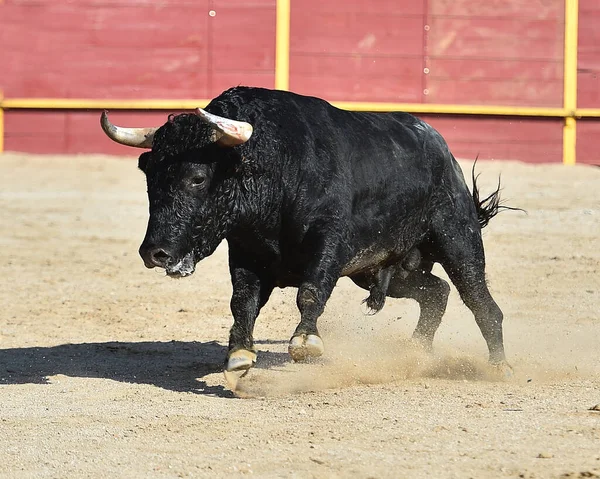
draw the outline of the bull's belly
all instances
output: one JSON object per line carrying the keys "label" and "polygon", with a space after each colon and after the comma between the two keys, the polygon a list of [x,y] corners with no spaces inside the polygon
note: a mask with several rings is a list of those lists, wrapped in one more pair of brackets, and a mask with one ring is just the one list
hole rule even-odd
{"label": "bull's belly", "polygon": [[380,246],[371,246],[360,250],[355,254],[351,260],[346,263],[342,270],[341,276],[349,276],[360,273],[375,271],[394,263],[400,260],[403,255],[402,251],[381,248]]}
{"label": "bull's belly", "polygon": [[[399,261],[403,258],[403,253],[392,249],[385,249],[380,246],[379,247],[373,246],[361,250],[354,255],[351,260],[346,262],[342,269],[340,276],[350,276],[363,273],[374,272]],[[296,255],[293,262],[283,261],[272,268],[273,274],[276,279],[276,285],[281,288],[288,287],[298,287],[306,280],[305,271],[306,264],[310,261],[310,256]]]}

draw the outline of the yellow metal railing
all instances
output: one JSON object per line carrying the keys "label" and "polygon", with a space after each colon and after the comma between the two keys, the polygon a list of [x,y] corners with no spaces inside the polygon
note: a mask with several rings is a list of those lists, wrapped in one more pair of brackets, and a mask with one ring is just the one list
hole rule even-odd
{"label": "yellow metal railing", "polygon": [[[411,113],[450,115],[511,116],[563,118],[563,164],[573,165],[576,160],[576,118],[600,118],[600,108],[577,108],[577,59],[578,37],[578,0],[565,0],[564,69],[564,92],[563,107],[533,107],[402,103],[366,102],[351,102],[347,101],[331,102],[336,106],[344,109],[368,111],[405,111]],[[90,110],[113,109],[128,110],[186,110],[205,106],[210,100],[205,99],[157,100],[126,100],[39,98],[4,98],[0,90],[0,152],[3,152],[4,130],[4,109]],[[290,24],[290,0],[277,0],[276,53],[275,88],[285,90],[289,88]]]}
{"label": "yellow metal railing", "polygon": [[289,82],[290,30],[290,0],[277,0],[276,15],[276,57],[275,80],[275,88],[281,90],[289,90]]}
{"label": "yellow metal railing", "polygon": [[0,152],[1,154],[4,150],[4,115],[3,100],[4,100],[2,91],[0,89]]}
{"label": "yellow metal railing", "polygon": [[578,4],[578,0],[565,0],[565,22],[564,45],[564,82],[563,105],[566,111],[563,130],[563,163],[569,165],[575,164],[576,160],[576,125],[577,103],[577,67],[578,45],[578,17],[579,11]]}

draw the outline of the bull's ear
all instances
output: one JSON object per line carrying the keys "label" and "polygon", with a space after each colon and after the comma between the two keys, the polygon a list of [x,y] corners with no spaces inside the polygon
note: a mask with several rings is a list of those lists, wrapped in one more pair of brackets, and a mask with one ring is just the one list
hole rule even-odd
{"label": "bull's ear", "polygon": [[150,158],[151,153],[149,152],[145,152],[140,155],[139,159],[138,164],[139,169],[146,173],[147,164]]}

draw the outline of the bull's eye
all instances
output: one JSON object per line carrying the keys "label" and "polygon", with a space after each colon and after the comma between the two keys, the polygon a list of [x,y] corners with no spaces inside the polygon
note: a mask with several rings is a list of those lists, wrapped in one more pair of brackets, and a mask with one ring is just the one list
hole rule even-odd
{"label": "bull's eye", "polygon": [[202,176],[196,176],[191,179],[190,183],[192,187],[197,187],[195,188],[203,187],[206,181],[206,178]]}

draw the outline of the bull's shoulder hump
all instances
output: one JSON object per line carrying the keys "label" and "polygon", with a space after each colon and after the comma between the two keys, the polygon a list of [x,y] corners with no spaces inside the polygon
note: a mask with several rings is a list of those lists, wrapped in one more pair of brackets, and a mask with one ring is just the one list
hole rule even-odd
{"label": "bull's shoulder hump", "polygon": [[326,115],[331,116],[344,122],[380,124],[398,123],[410,127],[419,127],[426,124],[408,112],[372,112],[345,110],[337,107],[322,98],[285,91],[257,87],[237,86],[223,92],[210,103],[214,105],[229,105],[241,108],[247,108],[261,110],[270,114],[289,112],[293,111],[305,117]]}

